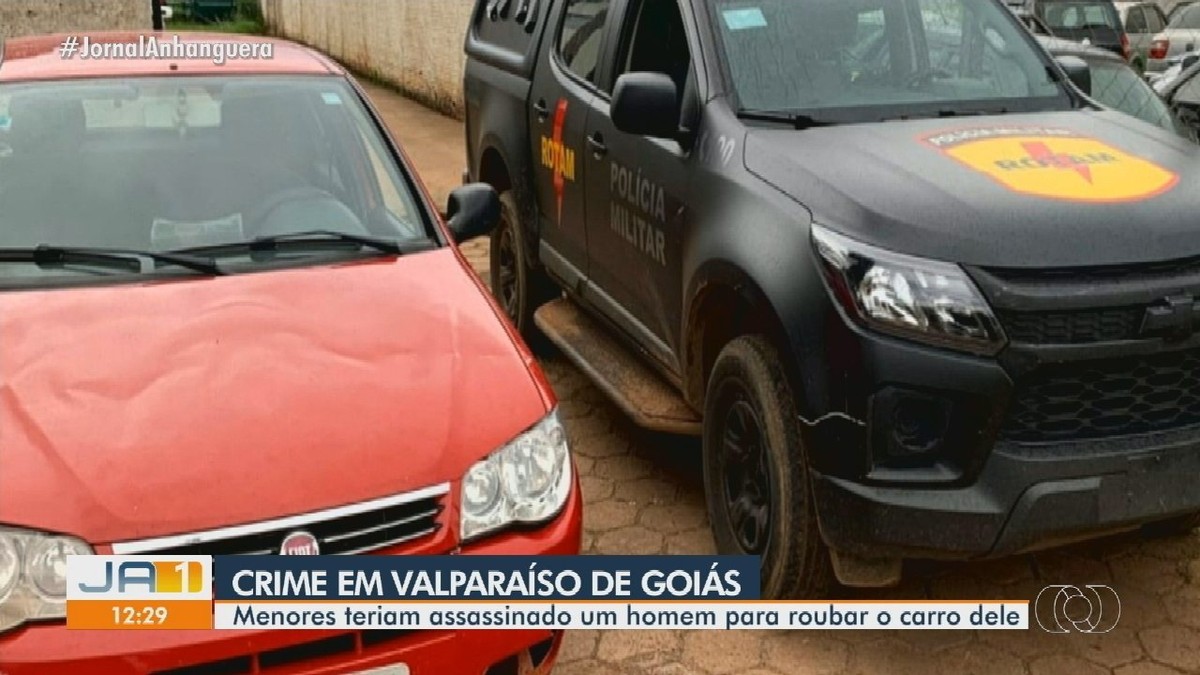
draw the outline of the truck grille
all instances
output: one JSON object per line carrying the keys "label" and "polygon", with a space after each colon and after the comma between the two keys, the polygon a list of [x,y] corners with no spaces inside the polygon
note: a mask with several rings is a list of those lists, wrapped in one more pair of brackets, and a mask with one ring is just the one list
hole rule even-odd
{"label": "truck grille", "polygon": [[1007,311],[998,312],[1000,321],[1010,339],[1014,342],[1036,345],[1047,344],[1083,344],[1137,339],[1141,320],[1145,312],[1145,307],[1127,307],[1088,310],[1035,312]]}
{"label": "truck grille", "polygon": [[348,555],[369,552],[416,540],[435,533],[441,526],[438,520],[449,485],[443,484],[421,490],[322,511],[232,527],[138,541],[113,543],[113,554],[153,553],[215,555],[277,555],[286,536],[297,531],[307,532],[317,539],[320,554]]}
{"label": "truck grille", "polygon": [[1200,424],[1200,351],[1193,350],[1099,362],[1082,362],[1043,367],[1027,376],[1018,386],[1001,438],[1020,443],[1045,443],[1106,438],[1167,431]]}

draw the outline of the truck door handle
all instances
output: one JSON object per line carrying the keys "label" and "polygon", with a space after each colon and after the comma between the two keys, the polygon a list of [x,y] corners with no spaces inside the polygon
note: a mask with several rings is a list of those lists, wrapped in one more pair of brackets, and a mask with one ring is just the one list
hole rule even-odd
{"label": "truck door handle", "polygon": [[587,143],[592,150],[594,156],[598,159],[607,154],[608,149],[600,133],[596,132],[587,138]]}
{"label": "truck door handle", "polygon": [[539,122],[545,122],[549,115],[549,109],[544,99],[539,99],[533,106],[534,111],[538,118]]}

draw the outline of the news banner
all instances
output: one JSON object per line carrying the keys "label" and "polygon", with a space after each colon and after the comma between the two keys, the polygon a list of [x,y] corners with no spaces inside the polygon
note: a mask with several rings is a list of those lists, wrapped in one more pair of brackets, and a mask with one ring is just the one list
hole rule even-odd
{"label": "news banner", "polygon": [[1028,629],[1030,604],[1028,600],[896,601],[761,601],[758,559],[746,556],[584,556],[580,557],[454,556],[69,556],[68,565],[67,626],[76,629],[250,629],[504,629],[785,629],[911,629]]}

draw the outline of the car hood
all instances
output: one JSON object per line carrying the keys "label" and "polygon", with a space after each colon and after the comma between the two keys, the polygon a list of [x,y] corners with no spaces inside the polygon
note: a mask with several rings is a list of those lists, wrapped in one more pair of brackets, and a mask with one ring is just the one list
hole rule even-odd
{"label": "car hood", "polygon": [[518,348],[488,299],[453,251],[445,250],[340,265],[140,285],[0,294],[0,523],[74,534],[97,544],[189,532],[344,505],[458,479],[471,464],[541,419],[551,401],[531,375],[529,353]]}
{"label": "car hood", "polygon": [[1121,113],[1106,111],[976,117],[960,120],[914,120],[790,130],[751,130],[745,144],[745,168],[810,209],[814,220],[854,237],[892,250],[961,263],[1009,267],[1060,267],[1144,262],[1200,255],[1197,215],[1200,211],[1200,147]]}

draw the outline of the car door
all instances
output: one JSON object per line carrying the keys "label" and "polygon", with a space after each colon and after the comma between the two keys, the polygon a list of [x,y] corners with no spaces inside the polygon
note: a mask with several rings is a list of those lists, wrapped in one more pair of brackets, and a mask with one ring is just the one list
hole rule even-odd
{"label": "car door", "polygon": [[559,12],[550,18],[550,43],[539,58],[529,96],[528,120],[535,176],[534,183],[537,198],[543,263],[570,285],[586,277],[587,253],[584,188],[584,142],[588,111],[595,96],[611,0],[566,0],[558,4]]}
{"label": "car door", "polygon": [[[587,169],[586,176],[590,304],[604,313],[670,370],[676,368],[677,336],[682,314],[682,245],[689,218],[685,205],[691,155],[679,142],[633,135],[618,131],[611,121],[609,96],[605,92],[595,98],[587,119]],[[681,10],[676,0],[630,0],[625,3],[619,41],[611,51],[609,86],[623,73],[649,71],[670,74],[682,96],[694,78],[692,52]]]}

